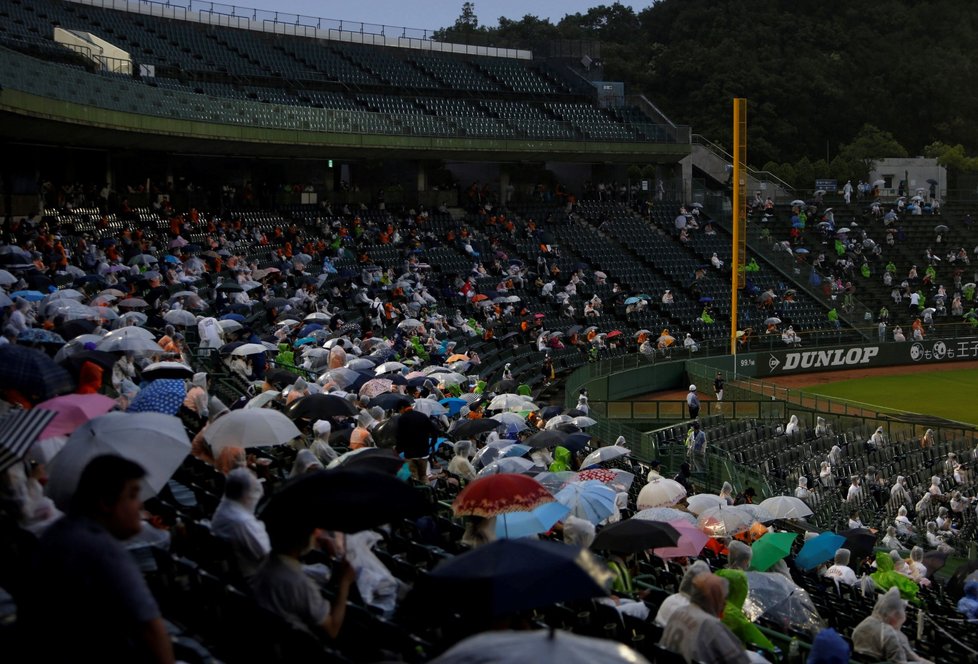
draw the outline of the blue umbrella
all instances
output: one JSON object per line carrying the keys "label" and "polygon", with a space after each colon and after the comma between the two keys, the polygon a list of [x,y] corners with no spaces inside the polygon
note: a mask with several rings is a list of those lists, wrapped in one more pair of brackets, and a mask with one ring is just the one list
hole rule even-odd
{"label": "blue umbrella", "polygon": [[529,452],[532,448],[527,445],[521,444],[512,444],[501,450],[500,453],[499,458],[511,458],[522,457]]}
{"label": "blue umbrella", "polygon": [[838,549],[842,547],[847,538],[827,530],[816,537],[805,542],[795,559],[795,563],[797,567],[804,570],[811,569],[822,563],[832,559]]}
{"label": "blue umbrella", "polygon": [[568,507],[574,516],[587,520],[596,525],[610,516],[614,513],[616,493],[614,489],[597,480],[586,481],[568,484],[555,495],[556,501]]}
{"label": "blue umbrella", "polygon": [[240,323],[244,323],[246,319],[242,314],[234,313],[229,313],[221,316],[220,320],[232,320],[236,321]]}
{"label": "blue umbrella", "polygon": [[635,296],[627,298],[624,302],[624,304],[628,305],[635,304],[643,300],[640,299],[642,298],[634,297]]}
{"label": "blue umbrella", "polygon": [[293,346],[297,348],[304,345],[316,342],[316,337],[307,336],[297,339]]}
{"label": "blue umbrella", "polygon": [[305,337],[310,335],[314,331],[323,329],[323,325],[318,323],[310,323],[303,327],[299,334],[300,337]]}
{"label": "blue umbrella", "polygon": [[165,414],[174,415],[178,412],[186,396],[185,381],[177,379],[158,379],[151,382],[140,390],[129,406],[128,412],[157,412]]}
{"label": "blue umbrella", "polygon": [[701,297],[698,302],[705,303],[712,302],[714,298],[710,297]]}
{"label": "blue umbrella", "polygon": [[74,390],[75,382],[67,370],[55,363],[51,357],[39,350],[16,344],[8,344],[0,348],[0,384],[6,387],[15,388],[30,399],[40,401]]}
{"label": "blue umbrella", "polygon": [[808,254],[809,250],[808,249],[803,247],[798,247],[800,248],[795,249],[795,253],[798,254]]}
{"label": "blue umbrella", "polygon": [[165,262],[172,263],[180,263],[180,259],[175,256],[171,255],[166,255],[164,259]]}
{"label": "blue umbrella", "polygon": [[501,539],[513,539],[527,537],[548,531],[560,520],[564,518],[570,513],[570,509],[566,506],[556,502],[552,502],[544,504],[530,512],[513,512],[500,515],[496,517],[496,536]]}
{"label": "blue umbrella", "polygon": [[44,299],[45,295],[39,291],[35,290],[20,290],[10,294],[11,299],[19,297],[29,302],[35,302]]}
{"label": "blue umbrella", "polygon": [[462,407],[468,405],[465,400],[457,398],[446,398],[439,401],[439,403],[447,408],[450,416],[458,415]]}
{"label": "blue umbrella", "polygon": [[44,329],[36,328],[28,328],[19,334],[17,338],[20,342],[48,344],[64,344],[65,340],[61,335]]}

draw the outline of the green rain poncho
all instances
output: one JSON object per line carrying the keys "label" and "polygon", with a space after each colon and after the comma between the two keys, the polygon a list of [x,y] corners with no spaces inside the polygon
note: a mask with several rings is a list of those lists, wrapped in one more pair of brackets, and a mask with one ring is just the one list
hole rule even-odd
{"label": "green rain poncho", "polygon": [[871,272],[868,263],[862,263],[860,270],[861,275],[865,278],[869,278],[871,276]]}
{"label": "green rain poncho", "polygon": [[715,321],[709,313],[707,309],[704,309],[701,314],[700,319],[703,323],[709,324],[713,324]]}
{"label": "green rain poncho", "polygon": [[915,601],[919,588],[917,584],[907,577],[894,571],[894,563],[889,553],[883,552],[876,552],[877,571],[869,575],[876,586],[883,591],[895,586],[899,591],[902,598],[911,601]]}
{"label": "green rain poncho", "polygon": [[554,450],[554,460],[549,467],[550,472],[572,471],[573,469],[570,464],[572,458],[570,450],[561,446],[557,446]]}
{"label": "green rain poncho", "polygon": [[754,258],[751,259],[744,268],[745,272],[758,272],[760,268],[758,264]]}
{"label": "green rain poncho", "polygon": [[747,618],[742,609],[748,594],[748,580],[746,575],[743,571],[734,569],[717,570],[716,575],[726,579],[728,583],[728,594],[722,620],[725,626],[747,646],[754,645],[769,651],[775,651],[775,645]]}
{"label": "green rain poncho", "polygon": [[837,239],[836,238],[834,245],[835,250],[838,256],[844,256],[846,252],[846,248],[844,243]]}
{"label": "green rain poncho", "polygon": [[290,369],[294,369],[295,367],[294,354],[287,343],[280,343],[278,346],[278,352],[276,355],[274,360],[275,364],[281,368]]}

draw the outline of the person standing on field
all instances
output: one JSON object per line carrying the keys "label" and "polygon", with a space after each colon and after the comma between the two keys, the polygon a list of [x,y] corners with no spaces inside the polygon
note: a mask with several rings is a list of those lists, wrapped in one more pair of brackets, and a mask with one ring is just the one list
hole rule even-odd
{"label": "person standing on field", "polygon": [[690,419],[696,419],[698,416],[700,408],[700,404],[697,393],[697,388],[695,384],[691,384],[686,399],[688,407]]}
{"label": "person standing on field", "polygon": [[723,400],[724,380],[721,372],[718,372],[714,381],[714,389],[717,401],[720,402]]}

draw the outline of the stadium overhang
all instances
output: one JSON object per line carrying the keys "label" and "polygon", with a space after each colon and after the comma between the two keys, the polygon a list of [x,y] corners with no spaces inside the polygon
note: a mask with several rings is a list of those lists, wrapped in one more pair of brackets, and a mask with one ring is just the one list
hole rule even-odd
{"label": "stadium overhang", "polygon": [[690,153],[691,145],[678,143],[527,140],[324,132],[295,129],[277,129],[194,121],[123,112],[61,101],[4,88],[0,93],[0,138],[6,141],[44,143],[56,146],[172,152],[248,157],[370,159],[438,159],[472,161],[543,161],[637,163],[675,163]]}

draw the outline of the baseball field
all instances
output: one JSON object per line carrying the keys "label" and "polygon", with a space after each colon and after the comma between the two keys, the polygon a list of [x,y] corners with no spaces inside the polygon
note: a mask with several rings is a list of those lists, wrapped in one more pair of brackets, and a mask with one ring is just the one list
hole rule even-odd
{"label": "baseball field", "polygon": [[978,425],[978,369],[973,368],[953,370],[935,367],[929,371],[898,375],[893,374],[869,376],[852,379],[832,381],[832,374],[821,374],[820,378],[829,381],[795,388],[814,394],[874,407],[880,410],[896,410],[938,417]]}

